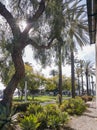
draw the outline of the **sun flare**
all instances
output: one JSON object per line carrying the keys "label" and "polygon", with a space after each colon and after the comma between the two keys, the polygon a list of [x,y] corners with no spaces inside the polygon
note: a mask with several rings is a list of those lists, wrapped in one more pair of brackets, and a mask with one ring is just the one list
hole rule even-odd
{"label": "sun flare", "polygon": [[26,21],[22,20],[19,22],[20,31],[21,30],[22,31],[26,28],[27,24]]}

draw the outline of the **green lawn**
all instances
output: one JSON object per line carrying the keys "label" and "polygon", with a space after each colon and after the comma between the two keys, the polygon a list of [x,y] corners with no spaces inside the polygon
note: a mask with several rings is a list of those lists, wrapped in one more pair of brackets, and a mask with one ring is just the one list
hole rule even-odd
{"label": "green lawn", "polygon": [[[45,95],[41,95],[37,96],[33,96],[35,97],[33,98],[35,101],[44,102],[54,101],[55,100],[56,101],[57,100],[57,96]],[[30,96],[28,96],[28,101],[32,101],[32,97]],[[63,95],[63,99],[66,99],[68,97],[64,96]],[[20,99],[17,98],[15,98],[13,99],[18,101]],[[24,100],[24,97],[23,98]]]}
{"label": "green lawn", "polygon": [[35,96],[34,99],[39,101],[46,102],[44,101],[49,101],[56,100],[56,96],[50,96],[46,95],[42,95],[40,96]]}

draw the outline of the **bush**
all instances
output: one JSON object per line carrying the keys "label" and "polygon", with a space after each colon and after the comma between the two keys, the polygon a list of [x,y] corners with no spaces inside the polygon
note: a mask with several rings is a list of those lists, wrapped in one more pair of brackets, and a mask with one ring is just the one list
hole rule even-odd
{"label": "bush", "polygon": [[86,103],[88,101],[92,101],[93,97],[93,96],[84,95],[80,97],[82,98],[82,101],[83,99]]}
{"label": "bush", "polygon": [[29,106],[30,102],[21,102],[23,103],[19,102],[18,103],[14,103],[13,105],[13,109],[15,109],[17,113],[18,112],[23,112],[27,111],[27,107]]}
{"label": "bush", "polygon": [[86,110],[86,106],[84,102],[80,97],[76,97],[75,99],[72,98],[68,100],[65,100],[61,106],[60,107],[61,111],[65,111],[69,113],[70,115],[77,114],[75,115],[80,115]]}
{"label": "bush", "polygon": [[63,125],[65,125],[63,124],[67,122],[69,118],[68,113],[60,111],[60,110],[57,105],[53,104],[48,104],[50,105],[45,106],[45,110],[47,115],[47,126],[52,129],[52,128],[56,128],[60,127],[61,123]]}
{"label": "bush", "polygon": [[49,114],[54,115],[58,115],[59,111],[58,106],[55,104],[49,104],[45,106],[44,109],[46,111],[47,115],[51,115]]}
{"label": "bush", "polygon": [[39,123],[40,124],[38,128],[40,130],[44,130],[42,129],[47,128],[47,116],[45,112],[40,112],[36,114],[37,119]]}
{"label": "bush", "polygon": [[28,107],[29,107],[30,104],[39,105],[39,102],[17,102],[13,103],[13,109],[17,110],[15,111],[18,112],[26,112]]}
{"label": "bush", "polygon": [[26,116],[25,115],[24,119],[22,119],[20,125],[22,129],[23,130],[37,130],[38,126],[39,128],[40,123],[38,123],[37,117],[35,115],[31,114],[32,115]]}
{"label": "bush", "polygon": [[[24,130],[25,130],[29,128],[29,130],[32,130],[32,128],[34,128],[33,130],[37,130],[35,129],[39,130],[43,130],[49,127],[50,129],[51,127],[51,129],[60,127],[61,123],[63,126],[65,122],[66,123],[69,118],[68,117],[68,113],[64,112],[61,112],[57,105],[53,104],[45,105],[47,106],[42,106],[38,104],[39,105],[32,104],[31,103],[27,109],[27,114],[26,112],[24,118],[20,118],[21,126],[23,129]],[[31,118],[33,117],[34,119]]]}
{"label": "bush", "polygon": [[43,111],[43,107],[39,104],[33,104],[33,103],[29,105],[27,109],[27,113],[30,114],[36,114]]}

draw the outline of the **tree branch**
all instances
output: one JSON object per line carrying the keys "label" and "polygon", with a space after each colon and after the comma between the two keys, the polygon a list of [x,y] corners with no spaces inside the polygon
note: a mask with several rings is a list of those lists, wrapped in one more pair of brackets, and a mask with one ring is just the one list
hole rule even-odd
{"label": "tree branch", "polygon": [[37,49],[48,49],[53,46],[53,42],[55,39],[55,37],[53,37],[48,43],[47,45],[39,45],[33,40],[29,38],[27,39],[26,44],[27,45],[31,45],[35,47]]}
{"label": "tree branch", "polygon": [[15,20],[11,14],[1,2],[0,3],[0,14],[6,19],[8,23],[11,28],[13,35],[15,36],[19,35],[18,36],[20,35],[20,30],[18,26],[16,24]]}
{"label": "tree branch", "polygon": [[24,31],[23,30],[22,35],[25,35],[26,36],[31,28],[32,28],[33,24],[33,22],[37,20],[43,13],[45,9],[45,0],[41,0],[40,5],[39,3],[39,7],[35,14],[34,13],[33,17],[30,17],[27,22],[28,24]]}

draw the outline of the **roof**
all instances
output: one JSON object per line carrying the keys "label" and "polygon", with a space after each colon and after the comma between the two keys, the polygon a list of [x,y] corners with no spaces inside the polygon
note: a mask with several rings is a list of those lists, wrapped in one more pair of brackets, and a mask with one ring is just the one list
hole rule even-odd
{"label": "roof", "polygon": [[90,40],[90,44],[91,44],[95,43],[96,39],[96,27],[97,17],[96,19],[97,15],[97,0],[87,0],[87,8],[88,20],[89,30]]}

